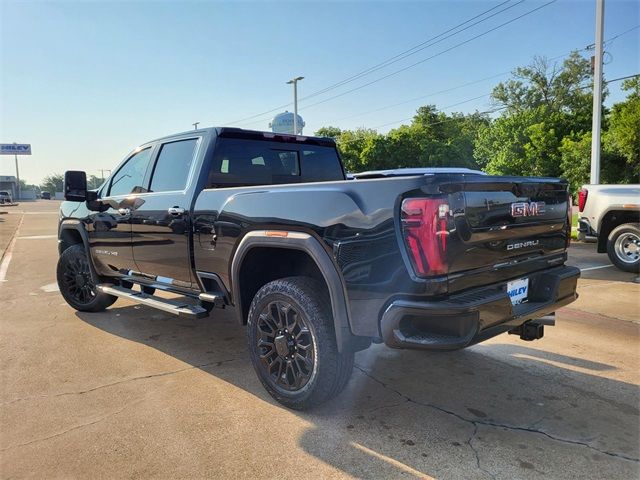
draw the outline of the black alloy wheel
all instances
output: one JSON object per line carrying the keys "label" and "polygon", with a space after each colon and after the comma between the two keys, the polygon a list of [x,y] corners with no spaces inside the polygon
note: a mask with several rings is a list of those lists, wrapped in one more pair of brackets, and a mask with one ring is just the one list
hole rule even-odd
{"label": "black alloy wheel", "polygon": [[259,333],[256,346],[259,352],[261,362],[266,373],[275,386],[291,391],[299,390],[307,384],[313,372],[315,351],[311,332],[303,317],[290,302],[283,301],[274,301],[267,304],[259,315],[257,324]]}
{"label": "black alloy wheel", "polygon": [[116,297],[98,291],[92,276],[84,246],[81,243],[70,247],[63,252],[58,260],[57,271],[57,280],[60,291],[66,302],[76,310],[94,312],[103,310],[115,302]]}
{"label": "black alloy wheel", "polygon": [[81,256],[76,256],[67,263],[66,268],[63,274],[63,282],[65,290],[75,301],[81,304],[90,304],[96,296],[96,289],[92,279],[87,259]]}
{"label": "black alloy wheel", "polygon": [[338,351],[330,299],[325,285],[313,278],[297,276],[278,279],[270,282],[261,287],[252,300],[247,319],[247,338],[252,364],[261,383],[272,397],[287,407],[300,410],[314,407],[337,395],[347,384],[353,368],[354,355],[352,351]]}

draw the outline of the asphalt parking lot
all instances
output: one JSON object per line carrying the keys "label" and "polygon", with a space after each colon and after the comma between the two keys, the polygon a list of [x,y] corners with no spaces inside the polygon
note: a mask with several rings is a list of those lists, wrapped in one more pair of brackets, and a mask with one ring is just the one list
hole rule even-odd
{"label": "asphalt parking lot", "polygon": [[56,201],[38,201],[5,208],[11,213],[0,215],[0,248],[5,254],[0,266],[0,346],[1,373],[0,412],[0,474],[2,478],[180,478],[406,478],[562,478],[637,479],[640,475],[640,294],[633,275],[618,271],[590,244],[573,244],[569,262],[583,269],[579,300],[557,313],[557,325],[547,329],[544,340],[525,342],[506,334],[463,351],[443,353],[391,350],[379,344],[357,355],[355,372],[344,394],[315,411],[302,413],[285,409],[268,396],[253,373],[245,347],[244,332],[227,311],[215,311],[211,319],[188,321],[120,300],[105,313],[76,313],[64,303],[55,285],[57,205]]}

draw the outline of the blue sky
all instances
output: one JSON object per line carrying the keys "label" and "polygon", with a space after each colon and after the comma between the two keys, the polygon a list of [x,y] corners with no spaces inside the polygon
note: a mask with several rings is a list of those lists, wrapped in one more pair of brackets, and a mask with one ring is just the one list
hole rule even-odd
{"label": "blue sky", "polygon": [[[41,2],[0,0],[0,83],[0,142],[31,142],[34,155],[20,159],[21,178],[38,183],[46,174],[79,168],[96,175],[99,168],[112,168],[137,144],[167,134],[190,129],[195,120],[202,126],[224,125],[291,102],[292,92],[286,80],[300,74],[306,78],[298,85],[300,98],[377,64],[505,1],[345,2]],[[371,113],[366,112],[482,79],[529,63],[534,55],[556,57],[594,42],[595,0],[573,1],[560,0],[499,29],[387,79],[316,106],[310,105],[433,55],[548,2],[532,0],[512,0],[490,13],[513,7],[480,24],[375,73],[299,104],[299,111],[307,123],[305,133],[311,134],[321,126],[332,125],[346,128],[383,126],[380,132],[401,125],[395,122],[412,116],[418,106],[433,103],[439,108],[465,102],[443,110],[469,112],[491,108],[488,96],[469,100],[489,93],[494,85],[508,75]],[[605,77],[611,78],[640,72],[640,28],[609,43]],[[637,1],[606,0],[605,39],[640,25],[640,5]],[[270,114],[242,124],[246,128],[267,129]],[[0,174],[14,174],[13,157],[1,157]],[[607,103],[624,98],[616,83]]]}

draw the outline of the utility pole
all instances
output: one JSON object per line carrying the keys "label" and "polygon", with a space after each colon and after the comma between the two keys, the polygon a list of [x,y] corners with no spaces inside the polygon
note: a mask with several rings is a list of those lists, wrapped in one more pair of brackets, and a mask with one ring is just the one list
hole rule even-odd
{"label": "utility pole", "polygon": [[596,0],[595,46],[593,90],[592,138],[591,157],[590,184],[600,184],[600,164],[601,140],[602,91],[603,73],[603,40],[604,18],[604,0]]}
{"label": "utility pole", "polygon": [[198,126],[200,122],[194,122],[192,125],[194,126],[194,130],[197,130],[198,128]]}
{"label": "utility pole", "polygon": [[17,194],[17,198],[19,201],[21,194],[21,190],[19,172],[17,156],[17,154],[14,154],[15,164],[17,182],[17,186],[16,190]]}
{"label": "utility pole", "polygon": [[109,172],[109,176],[111,174],[111,170],[109,169],[99,169],[97,170],[101,172],[101,177],[104,182],[104,173],[105,171]]}
{"label": "utility pole", "polygon": [[298,131],[297,124],[298,119],[297,96],[297,82],[305,78],[301,76],[300,76],[285,82],[288,84],[293,84],[294,100],[294,135],[298,135]]}

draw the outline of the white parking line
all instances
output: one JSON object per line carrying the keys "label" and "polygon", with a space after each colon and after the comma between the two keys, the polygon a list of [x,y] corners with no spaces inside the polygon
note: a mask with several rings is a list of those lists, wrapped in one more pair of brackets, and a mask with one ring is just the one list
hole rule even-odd
{"label": "white parking line", "polygon": [[58,236],[56,235],[35,235],[31,236],[23,236],[17,237],[20,239],[46,239],[55,238]]}
{"label": "white parking line", "polygon": [[22,224],[24,217],[22,217],[15,231],[14,235],[5,252],[2,258],[2,262],[0,264],[0,283],[5,282],[6,280],[6,276],[10,262],[11,262],[13,250],[17,237],[18,232]]}
{"label": "white parking line", "polygon": [[7,213],[11,214],[26,215],[48,215],[46,214],[53,215],[57,215],[60,213],[57,211],[10,211]]}
{"label": "white parking line", "polygon": [[579,269],[582,271],[588,271],[593,270],[607,268],[615,266],[611,264],[608,265],[598,266],[583,268]]}

